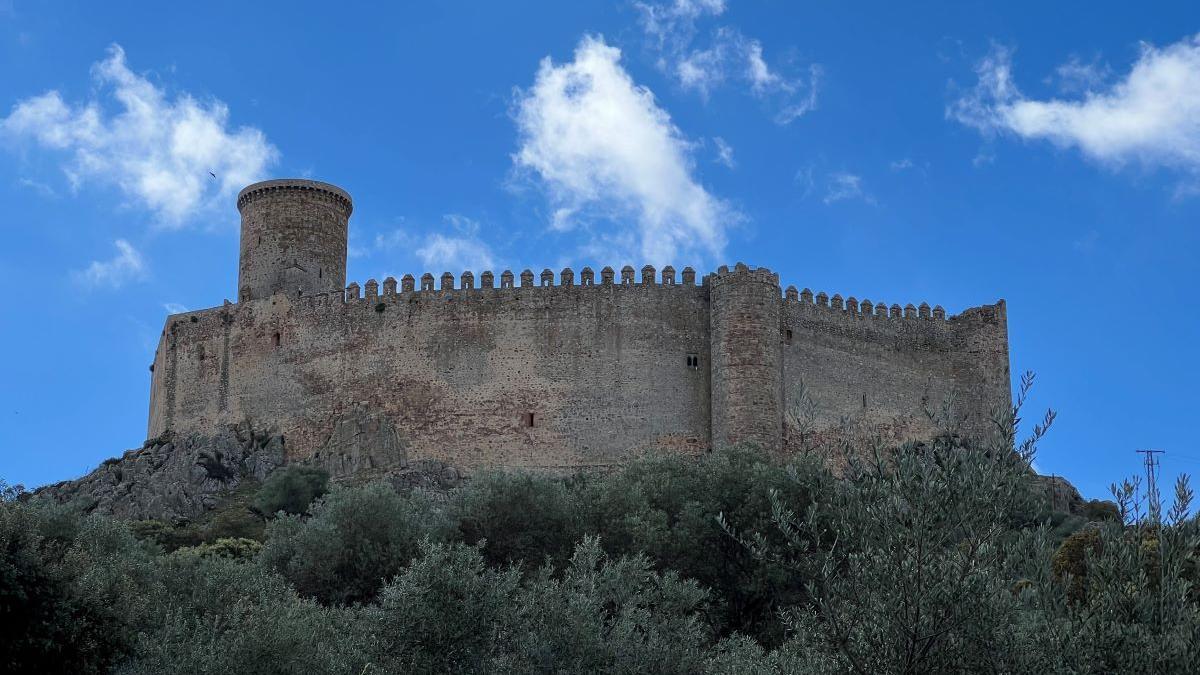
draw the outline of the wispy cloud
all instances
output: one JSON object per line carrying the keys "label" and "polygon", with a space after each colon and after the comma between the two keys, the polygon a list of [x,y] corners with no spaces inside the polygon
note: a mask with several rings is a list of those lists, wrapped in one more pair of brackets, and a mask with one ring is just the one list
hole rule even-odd
{"label": "wispy cloud", "polygon": [[520,146],[512,158],[517,169],[538,179],[553,207],[552,227],[566,231],[595,218],[604,219],[612,229],[584,245],[585,249],[634,252],[652,264],[669,264],[701,260],[703,256],[720,257],[726,241],[725,228],[740,216],[725,202],[709,193],[693,175],[692,144],[685,138],[647,88],[637,85],[620,64],[620,51],[606,44],[602,37],[587,36],[579,43],[572,62],[557,65],[547,58],[541,62],[533,87],[517,93],[515,116]]}
{"label": "wispy cloud", "polygon": [[443,222],[452,228],[452,233],[432,233],[426,236],[422,245],[417,248],[415,252],[427,269],[436,269],[455,272],[466,270],[486,270],[491,269],[495,261],[491,248],[480,237],[480,225],[478,221],[459,214],[448,214],[443,217]]}
{"label": "wispy cloud", "polygon": [[947,117],[980,130],[984,135],[1011,134],[1026,139],[1044,139],[1062,147],[1074,147],[1093,160],[1116,167],[1133,162],[1148,167],[1164,167],[1187,171],[1194,184],[1200,175],[1200,34],[1162,48],[1143,43],[1139,58],[1123,78],[1107,86],[1100,86],[1102,76],[1095,68],[1068,63],[1065,73],[1086,84],[1083,96],[1072,99],[1033,100],[1019,91],[1012,74],[1012,51],[998,46],[977,65],[978,83],[946,109]]}
{"label": "wispy cloud", "polygon": [[657,54],[656,63],[659,69],[673,77],[682,88],[696,92],[705,99],[727,82],[742,82],[754,96],[769,101],[775,110],[775,122],[787,124],[815,109],[822,71],[819,65],[811,64],[799,74],[785,74],[767,63],[762,43],[731,26],[717,26],[702,40],[698,24],[704,20],[718,17],[726,10],[723,0],[673,0],[669,2],[639,2],[634,4],[639,12],[641,25],[653,51]]}
{"label": "wispy cloud", "polygon": [[716,162],[732,169],[736,167],[736,163],[733,154],[733,149],[722,137],[714,137],[713,141],[716,147]]}
{"label": "wispy cloud", "polygon": [[910,158],[904,158],[892,161],[889,165],[889,168],[894,171],[903,171],[911,169],[915,166],[913,162]]}
{"label": "wispy cloud", "polygon": [[26,178],[20,178],[17,183],[23,187],[33,190],[43,197],[49,198],[53,198],[57,197],[57,192],[50,186],[42,182]]}
{"label": "wispy cloud", "polygon": [[131,281],[143,279],[146,271],[143,257],[130,243],[123,239],[117,239],[114,244],[118,252],[110,259],[103,261],[94,261],[86,268],[73,273],[74,280],[88,288],[105,287],[116,289]]}
{"label": "wispy cloud", "polygon": [[412,250],[427,271],[449,271],[455,273],[465,270],[481,271],[491,269],[495,262],[495,256],[490,245],[482,238],[480,221],[458,214],[445,214],[437,231],[418,235],[400,228],[377,234],[374,241],[374,250],[381,251]]}
{"label": "wispy cloud", "polygon": [[[14,140],[29,139],[44,148],[66,154],[62,167],[73,187],[89,183],[115,186],[123,195],[153,212],[162,226],[179,227],[201,210],[219,199],[221,204],[243,186],[262,177],[267,167],[276,161],[278,153],[260,130],[251,127],[229,128],[229,108],[219,100],[199,101],[186,92],[173,96],[129,68],[123,48],[113,44],[106,59],[93,65],[91,74],[104,98],[80,103],[69,103],[55,90],[19,101],[7,117],[0,119],[0,135]],[[115,102],[116,112],[107,110]]]}
{"label": "wispy cloud", "polygon": [[170,314],[181,314],[190,310],[183,304],[172,302],[167,302],[163,304],[164,309]]}
{"label": "wispy cloud", "polygon": [[1057,85],[1061,92],[1068,94],[1088,93],[1101,89],[1106,81],[1111,77],[1111,71],[1108,66],[1100,63],[1098,59],[1085,63],[1077,56],[1072,56],[1069,60],[1056,68],[1054,77],[1046,79]]}
{"label": "wispy cloud", "polygon": [[841,201],[852,200],[862,200],[870,203],[874,203],[873,197],[865,191],[861,176],[846,172],[833,172],[827,176],[826,193],[823,200],[826,205]]}

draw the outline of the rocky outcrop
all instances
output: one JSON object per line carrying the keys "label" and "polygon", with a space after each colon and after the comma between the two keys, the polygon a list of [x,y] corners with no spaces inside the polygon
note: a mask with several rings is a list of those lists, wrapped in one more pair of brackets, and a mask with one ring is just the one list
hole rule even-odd
{"label": "rocky outcrop", "polygon": [[217,506],[227,495],[248,479],[260,481],[285,462],[284,436],[267,431],[256,431],[246,422],[209,436],[196,434],[180,438],[168,433],[147,441],[141,448],[128,451],[120,457],[107,460],[84,477],[43,487],[35,491],[35,497],[73,505],[87,512],[102,513],[122,518],[176,520],[193,518]]}
{"label": "rocky outcrop", "polygon": [[408,464],[408,452],[395,427],[385,416],[370,412],[365,406],[358,406],[338,418],[328,439],[314,454],[309,463],[325,469],[335,479],[373,471],[405,468]]}
{"label": "rocky outcrop", "polygon": [[[102,464],[84,477],[39,488],[33,497],[71,505],[79,510],[135,520],[146,519],[177,521],[194,519],[219,505],[247,480],[260,482],[286,462],[285,437],[274,431],[256,430],[247,421],[212,435],[193,434],[183,438],[167,433]],[[383,481],[398,490],[423,489],[442,493],[458,485],[464,478],[457,468],[435,460],[409,460],[406,449],[394,426],[383,417],[358,407],[336,421],[331,434],[318,452],[302,463],[326,469],[335,483],[354,484]]]}
{"label": "rocky outcrop", "polygon": [[1061,476],[1038,475],[1037,479],[1049,502],[1052,510],[1075,515],[1085,515],[1086,502],[1078,491],[1068,480]]}
{"label": "rocky outcrop", "polygon": [[394,425],[385,416],[371,411],[365,406],[358,406],[338,418],[329,437],[321,447],[306,463],[327,470],[334,482],[356,484],[382,480],[401,491],[419,488],[435,492],[445,491],[458,485],[464,478],[457,468],[440,461],[427,459],[410,460],[406,444]]}

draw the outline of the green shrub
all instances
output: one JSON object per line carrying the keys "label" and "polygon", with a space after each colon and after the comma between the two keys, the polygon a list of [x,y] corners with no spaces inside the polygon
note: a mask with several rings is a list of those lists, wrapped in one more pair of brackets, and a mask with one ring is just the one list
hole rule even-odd
{"label": "green shrub", "polygon": [[263,548],[262,542],[253,539],[243,538],[222,538],[214,541],[200,544],[192,547],[182,548],[176,551],[175,555],[181,556],[206,557],[219,557],[236,560],[253,560]]}
{"label": "green shrub", "polygon": [[1088,528],[1079,531],[1066,538],[1054,553],[1051,559],[1051,571],[1056,579],[1067,586],[1067,597],[1073,602],[1081,602],[1086,598],[1088,580],[1087,557],[1097,555],[1101,552],[1101,540],[1100,531],[1095,528]]}
{"label": "green shrub", "polygon": [[574,495],[566,481],[543,475],[524,473],[489,472],[478,476],[452,495],[450,517],[457,521],[464,542],[471,545],[480,544],[485,560],[492,565],[518,564],[528,569],[536,568],[548,559],[561,566],[569,558],[576,542],[583,536],[579,511]]}
{"label": "green shrub", "polygon": [[712,630],[703,618],[708,593],[693,581],[682,581],[674,571],[658,575],[645,555],[612,558],[604,553],[598,540],[590,537],[580,543],[560,576],[548,567],[518,592],[516,603],[516,627],[506,647],[502,670],[512,672],[627,673],[694,673],[700,670]]}
{"label": "green shrub", "polygon": [[718,515],[763,535],[781,546],[784,541],[772,527],[772,492],[803,509],[814,502],[833,480],[814,459],[800,457],[790,466],[771,461],[764,453],[747,447],[718,450],[700,457],[665,455],[641,459],[586,487],[584,532],[599,535],[606,551],[614,555],[646,554],[658,571],[674,571],[713,591],[712,620],[722,635],[737,631],[749,634],[769,645],[779,644],[784,632],[778,613],[784,608],[805,601],[804,580],[758,558],[721,529]]}
{"label": "green shrub", "polygon": [[4,626],[0,646],[0,671],[16,673],[105,673],[131,651],[145,596],[152,591],[149,556],[123,525],[95,517],[83,519],[66,509],[50,506],[33,506],[11,503],[0,504],[0,626]]}
{"label": "green shrub", "polygon": [[382,590],[379,607],[368,612],[370,632],[379,638],[377,660],[393,673],[426,672],[493,673],[492,662],[504,647],[504,638],[512,634],[515,600],[521,576],[515,568],[500,570],[487,567],[478,549],[460,544],[437,544],[426,541],[421,544],[419,556]]}
{"label": "green shrub", "polygon": [[1090,521],[1113,520],[1119,520],[1121,516],[1119,508],[1115,502],[1107,500],[1092,499],[1084,504],[1084,516]]}
{"label": "green shrub", "polygon": [[357,614],[348,610],[324,608],[312,601],[300,598],[282,578],[257,566],[221,556],[184,555],[167,556],[158,567],[163,589],[153,595],[151,621],[139,637],[133,657],[118,670],[126,675],[157,675],[163,673],[301,673],[361,675],[370,671],[365,655],[370,638],[357,629]]}
{"label": "green shrub", "polygon": [[276,470],[268,477],[259,490],[253,501],[253,506],[260,514],[269,517],[281,511],[293,515],[306,513],[312,502],[326,493],[329,488],[329,474],[324,469],[294,464]]}
{"label": "green shrub", "polygon": [[416,555],[419,541],[427,537],[442,541],[451,537],[454,527],[442,509],[421,491],[401,495],[385,484],[374,484],[360,488],[338,488],[313,504],[310,518],[303,519],[296,515],[285,515],[268,524],[262,558],[263,564],[281,574],[302,594],[328,604],[345,604],[370,601],[390,578],[400,572]]}
{"label": "green shrub", "polygon": [[131,532],[139,539],[156,544],[164,551],[168,553],[184,547],[195,546],[201,543],[204,538],[198,530],[190,524],[175,525],[159,520],[145,520],[133,521],[128,524]]}

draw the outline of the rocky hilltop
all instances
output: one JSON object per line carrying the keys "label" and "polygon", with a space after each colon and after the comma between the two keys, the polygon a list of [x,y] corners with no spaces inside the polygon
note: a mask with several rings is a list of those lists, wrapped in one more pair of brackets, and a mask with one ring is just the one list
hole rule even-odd
{"label": "rocky hilltop", "polygon": [[[82,511],[100,513],[128,519],[190,520],[212,510],[247,481],[260,482],[275,470],[290,462],[285,436],[274,429],[261,429],[246,421],[210,435],[199,434],[179,435],[168,432],[146,441],[142,446],[108,460],[82,478],[45,486],[35,491],[36,497],[74,505]],[[422,487],[444,491],[461,481],[460,471],[441,462],[426,460],[411,461],[392,426],[378,416],[358,411],[342,420],[318,452],[301,463],[324,468],[337,483],[358,483],[383,480],[398,488]]]}

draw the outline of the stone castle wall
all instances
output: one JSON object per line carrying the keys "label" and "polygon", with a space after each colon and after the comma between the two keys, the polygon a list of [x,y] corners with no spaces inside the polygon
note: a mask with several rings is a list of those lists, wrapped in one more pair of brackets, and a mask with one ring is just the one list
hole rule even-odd
{"label": "stone castle wall", "polygon": [[935,407],[952,391],[968,423],[984,422],[993,405],[1004,405],[1009,391],[1004,305],[978,308],[949,319],[926,310],[888,316],[815,298],[782,292],[769,271],[738,268],[708,276],[701,285],[661,282],[652,271],[639,282],[628,267],[623,279],[576,285],[573,273],[549,274],[504,288],[474,288],[473,276],[454,288],[454,278],[435,291],[428,276],[421,291],[407,277],[404,285],[367,283],[365,296],[354,283],[348,292],[295,297],[286,294],[170,317],[154,364],[150,437],[166,431],[212,433],[243,420],[280,429],[292,461],[332,453],[338,423],[367,411],[393,429],[405,459],[431,459],[466,468],[501,466],[560,468],[611,465],[652,446],[696,453],[716,443],[752,441],[774,450],[787,446],[786,412],[801,383],[816,401],[819,427],[834,427],[844,418],[860,419],[894,439],[921,438],[933,431],[921,408],[926,399]]}
{"label": "stone castle wall", "polygon": [[431,459],[467,469],[496,466],[563,468],[612,465],[653,446],[692,453],[727,443],[754,442],[772,451],[794,449],[796,435],[788,419],[802,388],[814,400],[819,433],[854,421],[890,440],[927,438],[935,429],[922,410],[953,396],[966,433],[985,431],[993,408],[1008,406],[1010,391],[1005,307],[1002,301],[948,318],[937,308],[877,304],[781,288],[776,274],[740,264],[697,279],[694,271],[652,268],[592,271],[501,274],[422,276],[343,287],[350,197],[338,187],[309,180],[282,180],[250,185],[238,198],[243,222],[238,303],[168,317],[152,368],[150,437],[166,432],[214,434],[242,421],[283,434],[287,459],[324,462],[336,470]]}

